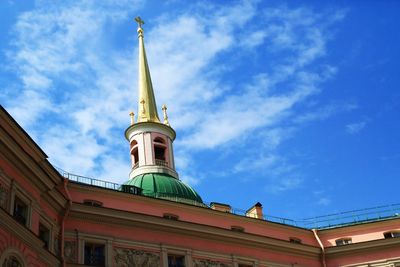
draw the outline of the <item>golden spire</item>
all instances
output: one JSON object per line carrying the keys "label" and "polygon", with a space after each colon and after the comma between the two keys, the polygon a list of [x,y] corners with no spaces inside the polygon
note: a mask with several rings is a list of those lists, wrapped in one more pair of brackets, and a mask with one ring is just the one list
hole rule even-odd
{"label": "golden spire", "polygon": [[140,17],[136,17],[135,20],[138,24],[138,30],[137,28],[139,43],[139,73],[138,77],[139,93],[139,104],[138,117],[137,122],[156,122],[160,123],[157,111],[156,104],[151,79],[150,73],[145,50],[144,45],[142,24],[143,26],[144,22]]}

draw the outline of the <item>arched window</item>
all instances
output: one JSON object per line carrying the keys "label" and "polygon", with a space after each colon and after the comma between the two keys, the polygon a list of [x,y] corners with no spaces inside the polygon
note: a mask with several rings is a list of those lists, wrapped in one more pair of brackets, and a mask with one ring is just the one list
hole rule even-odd
{"label": "arched window", "polygon": [[166,149],[167,151],[166,143],[164,139],[160,137],[156,137],[153,141],[154,149],[154,153],[155,161],[156,165],[164,166],[168,166],[168,164],[166,161]]}
{"label": "arched window", "polygon": [[138,144],[136,140],[134,140],[130,143],[131,151],[131,156],[132,168],[137,168],[139,164],[139,157],[138,148]]}
{"label": "arched window", "polygon": [[2,265],[2,267],[20,267],[24,266],[22,264],[15,256],[11,255],[12,256],[8,256],[4,261]]}
{"label": "arched window", "polygon": [[161,160],[165,161],[165,149],[166,151],[165,147],[155,145],[154,147],[155,157],[156,160]]}
{"label": "arched window", "polygon": [[0,266],[3,267],[24,267],[26,266],[26,262],[24,261],[23,256],[20,251],[19,251],[12,248],[4,250],[0,258]]}

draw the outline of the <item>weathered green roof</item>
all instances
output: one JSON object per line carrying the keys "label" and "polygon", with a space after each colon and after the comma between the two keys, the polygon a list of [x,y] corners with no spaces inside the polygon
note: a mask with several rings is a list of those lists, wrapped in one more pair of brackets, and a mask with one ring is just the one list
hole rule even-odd
{"label": "weathered green roof", "polygon": [[178,179],[166,174],[156,173],[148,173],[139,175],[128,181],[124,184],[136,186],[142,189],[142,194],[146,196],[171,200],[197,205],[201,205],[203,202],[199,194],[193,189],[188,185]]}

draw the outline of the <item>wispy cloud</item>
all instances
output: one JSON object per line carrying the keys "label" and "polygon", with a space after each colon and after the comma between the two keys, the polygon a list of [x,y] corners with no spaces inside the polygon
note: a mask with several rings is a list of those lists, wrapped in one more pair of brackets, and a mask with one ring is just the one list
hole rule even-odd
{"label": "wispy cloud", "polygon": [[324,120],[330,117],[339,113],[352,111],[358,108],[357,104],[352,103],[348,103],[340,104],[334,103],[336,104],[331,104],[312,110],[314,111],[304,113],[294,118],[294,122],[297,123],[301,124],[314,121]]}
{"label": "wispy cloud", "polygon": [[361,122],[350,123],[352,124],[347,124],[345,128],[346,128],[346,132],[353,135],[358,133],[363,130],[366,126],[367,125],[367,121],[359,121]]}
{"label": "wispy cloud", "polygon": [[[294,176],[294,167],[285,156],[274,151],[283,141],[291,137],[299,122],[315,120],[318,116],[303,108],[303,104],[322,90],[321,84],[335,75],[336,67],[318,61],[326,54],[330,27],[343,17],[339,13],[316,14],[311,9],[282,7],[259,10],[257,4],[250,1],[243,1],[222,9],[209,5],[195,5],[180,10],[179,14],[163,13],[145,28],[146,49],[158,103],[168,103],[171,124],[179,132],[176,144],[176,161],[182,178],[193,184],[199,182],[199,174],[204,168],[193,159],[198,151],[226,149],[225,153],[230,153],[228,147],[237,146],[235,152],[244,156],[232,164],[236,173],[252,165],[255,169],[274,165],[275,178],[284,173],[287,178],[270,180],[276,193],[302,185],[303,177]],[[57,3],[39,1],[36,8],[20,15],[15,26],[13,42],[14,50],[8,54],[11,66],[21,78],[17,95],[10,87],[3,97],[16,96],[15,101],[7,101],[7,109],[34,135],[55,164],[73,172],[90,173],[122,182],[128,175],[130,167],[127,146],[121,134],[128,123],[128,112],[136,101],[136,52],[132,45],[114,47],[115,33],[145,4],[127,1],[94,3],[90,1]],[[254,142],[270,149],[262,153],[250,155]],[[269,62],[250,62],[259,56],[267,56]],[[322,119],[335,112],[327,109]],[[135,42],[132,28],[129,43]],[[257,164],[251,161],[258,156]]]}

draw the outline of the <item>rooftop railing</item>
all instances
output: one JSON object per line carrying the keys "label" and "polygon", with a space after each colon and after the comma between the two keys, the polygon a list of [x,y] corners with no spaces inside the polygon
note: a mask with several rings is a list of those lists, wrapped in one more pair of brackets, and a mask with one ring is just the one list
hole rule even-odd
{"label": "rooftop railing", "polygon": [[[381,206],[357,210],[343,212],[320,216],[296,220],[270,215],[264,215],[263,219],[267,221],[304,228],[309,229],[325,229],[338,227],[384,220],[397,217],[400,218],[400,204],[393,204],[389,205]],[[115,183],[69,173],[57,167],[55,168],[63,177],[75,182],[88,185],[109,189],[122,192],[156,198],[161,198],[176,202],[184,203],[204,207],[210,207],[209,203],[202,203],[192,200],[184,199],[171,195],[171,196],[161,193],[147,192],[136,187],[133,188],[136,190],[126,190],[122,184]],[[236,215],[249,217],[244,210],[232,208],[231,213]]]}

